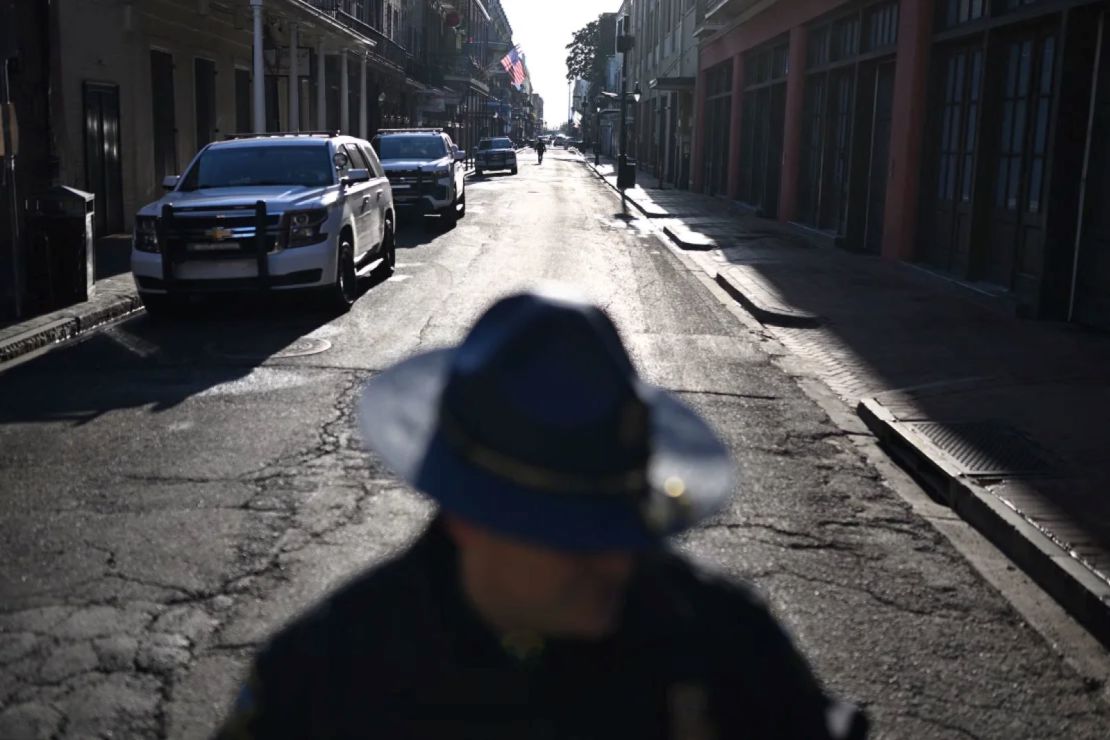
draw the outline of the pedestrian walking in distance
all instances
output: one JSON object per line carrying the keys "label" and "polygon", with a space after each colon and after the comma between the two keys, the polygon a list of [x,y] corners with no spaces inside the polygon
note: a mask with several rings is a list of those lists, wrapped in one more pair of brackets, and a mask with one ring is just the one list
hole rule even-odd
{"label": "pedestrian walking in distance", "polygon": [[665,540],[717,511],[737,486],[733,464],[722,442],[699,416],[669,393],[640,380],[610,319],[602,310],[568,293],[550,290],[505,297],[481,316],[460,345],[414,356],[371,379],[359,403],[362,438],[394,471],[438,504],[437,514],[405,552],[359,576],[280,632],[260,651],[220,738],[365,738],[520,740],[547,738],[722,740],[728,738],[863,738],[866,722],[860,711],[827,695],[782,628],[746,587],[704,572],[668,548]]}
{"label": "pedestrian walking in distance", "polygon": [[535,146],[538,158],[538,164],[542,164],[543,159],[546,149],[546,144],[542,139],[538,139]]}

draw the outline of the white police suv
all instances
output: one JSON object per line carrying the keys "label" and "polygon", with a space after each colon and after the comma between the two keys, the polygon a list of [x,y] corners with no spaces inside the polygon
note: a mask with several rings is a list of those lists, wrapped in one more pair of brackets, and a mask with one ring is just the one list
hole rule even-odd
{"label": "white police suv", "polygon": [[458,218],[465,216],[465,187],[464,152],[458,149],[448,134],[437,128],[383,129],[373,138],[373,147],[379,156],[392,187],[397,208],[422,214],[438,214],[447,226],[452,226]]}
{"label": "white police suv", "polygon": [[357,297],[357,280],[375,269],[392,270],[395,260],[395,213],[391,188],[376,154],[367,141],[334,133],[238,135],[206,146],[195,157],[183,175],[167,177],[162,184],[170,192],[139,210],[136,218],[131,263],[136,286],[147,309],[154,313],[168,308],[184,295],[219,291],[276,291],[314,289],[323,292],[336,310],[347,310]]}

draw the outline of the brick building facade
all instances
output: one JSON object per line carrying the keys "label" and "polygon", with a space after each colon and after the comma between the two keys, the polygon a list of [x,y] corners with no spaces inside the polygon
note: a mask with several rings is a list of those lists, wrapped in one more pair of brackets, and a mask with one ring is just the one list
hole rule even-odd
{"label": "brick building facade", "polygon": [[701,0],[697,9],[700,48],[696,97],[697,125],[692,179],[695,189],[737,200],[767,216],[811,230],[843,247],[921,264],[1009,303],[1024,315],[1110,327],[1110,216],[1102,206],[1110,197],[1110,76],[1104,44],[1107,3],[1076,0],[763,0]]}

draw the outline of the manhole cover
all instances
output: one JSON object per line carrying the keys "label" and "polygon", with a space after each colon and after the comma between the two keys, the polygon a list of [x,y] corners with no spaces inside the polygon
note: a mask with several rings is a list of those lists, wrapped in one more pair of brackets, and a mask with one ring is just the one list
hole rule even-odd
{"label": "manhole cover", "polygon": [[327,351],[332,345],[328,340],[309,337],[302,337],[283,347],[279,348],[253,346],[249,344],[237,343],[233,346],[229,344],[212,344],[207,348],[210,353],[223,358],[235,360],[258,361],[269,359],[314,355]]}
{"label": "manhole cover", "polygon": [[950,422],[917,422],[909,425],[912,430],[924,437],[959,465],[966,474],[983,476],[1002,475],[1035,475],[1052,473],[1052,466],[1032,443],[1009,425],[998,421]]}

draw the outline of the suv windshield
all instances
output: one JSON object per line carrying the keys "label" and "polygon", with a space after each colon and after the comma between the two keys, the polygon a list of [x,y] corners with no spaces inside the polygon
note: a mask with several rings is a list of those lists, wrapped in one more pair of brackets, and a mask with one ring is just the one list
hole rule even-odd
{"label": "suv windshield", "polygon": [[386,136],[375,138],[373,145],[381,160],[409,159],[419,160],[438,159],[446,156],[446,146],[442,138],[438,136]]}
{"label": "suv windshield", "polygon": [[333,166],[329,156],[329,149],[326,145],[276,146],[248,146],[212,148],[204,152],[187,174],[180,189],[185,190],[276,185],[323,186],[333,183]]}
{"label": "suv windshield", "polygon": [[511,140],[507,138],[498,138],[494,139],[484,139],[479,142],[479,150],[494,149],[506,149],[513,148],[512,145]]}

